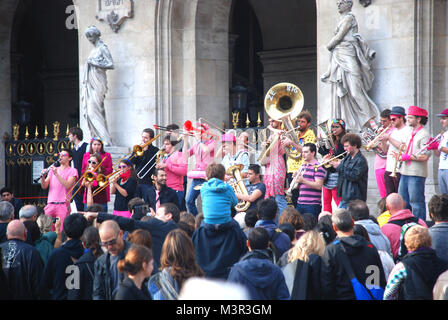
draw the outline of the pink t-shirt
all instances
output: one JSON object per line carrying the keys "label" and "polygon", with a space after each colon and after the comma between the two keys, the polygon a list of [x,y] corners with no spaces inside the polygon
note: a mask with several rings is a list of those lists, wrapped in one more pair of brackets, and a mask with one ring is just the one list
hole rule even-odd
{"label": "pink t-shirt", "polygon": [[167,164],[165,170],[167,179],[166,183],[168,187],[172,188],[173,190],[182,191],[184,190],[183,183],[183,178],[187,173],[188,166],[183,156],[182,152],[178,151],[175,152],[165,159],[162,159],[162,162]]}
{"label": "pink t-shirt", "polygon": [[[381,158],[377,153],[375,156],[374,166],[374,170],[385,169],[386,169],[387,160],[387,156],[385,158]],[[387,134],[392,134],[390,133],[394,130],[390,128],[390,129],[387,130]],[[387,153],[385,154],[387,155]]]}
{"label": "pink t-shirt", "polygon": [[215,147],[216,145],[215,140],[208,140],[201,143],[204,143],[208,150],[207,152],[203,152],[202,148],[200,146],[200,142],[195,143],[189,150],[189,154],[190,156],[194,154],[195,154],[196,162],[194,169],[196,171],[205,171],[205,170],[208,165],[209,164],[213,162],[214,158]]}
{"label": "pink t-shirt", "polygon": [[[72,194],[68,195],[67,192],[71,189],[66,189],[60,182],[54,174],[52,170],[50,170],[49,175],[50,180],[47,203],[56,202],[68,202]],[[69,177],[76,177],[78,180],[78,173],[76,169],[71,167],[68,167],[64,169],[60,167],[57,169],[59,174],[63,179],[68,180]]]}

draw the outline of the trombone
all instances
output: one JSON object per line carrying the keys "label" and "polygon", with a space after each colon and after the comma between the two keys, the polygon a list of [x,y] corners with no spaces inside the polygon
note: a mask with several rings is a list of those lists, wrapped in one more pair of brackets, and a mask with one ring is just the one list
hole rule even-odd
{"label": "trombone", "polygon": [[[142,168],[138,171],[136,175],[138,179],[143,179],[154,167],[158,163],[158,159],[164,154],[164,149],[160,149]],[[148,169],[147,169],[145,173],[141,176],[140,175],[154,158],[156,158],[156,160],[154,164]]]}
{"label": "trombone", "polygon": [[82,187],[82,183],[84,180],[88,180],[86,181],[91,182],[95,180],[95,173],[100,167],[102,163],[106,158],[107,157],[104,157],[99,164],[96,165],[93,170],[89,171],[85,171],[83,175],[78,179],[70,190],[67,194],[68,195],[72,192],[78,183],[79,183],[79,186],[77,190],[73,194],[70,198],[68,202],[71,202],[75,196],[80,190]]}
{"label": "trombone", "polygon": [[121,174],[122,170],[120,169],[119,169],[106,176],[102,174],[98,174],[96,178],[97,183],[99,188],[98,188],[94,191],[92,195],[93,197],[100,193],[103,190],[110,185],[110,179],[114,176],[120,174]]}
{"label": "trombone", "polygon": [[156,140],[161,136],[161,133],[160,133],[151,139],[147,142],[141,145],[134,145],[131,151],[126,154],[121,158],[117,161],[115,163],[112,167],[116,167],[121,161],[125,159],[131,154],[133,154],[127,159],[129,160],[133,159],[135,157],[139,157],[143,156],[144,152],[144,149]]}

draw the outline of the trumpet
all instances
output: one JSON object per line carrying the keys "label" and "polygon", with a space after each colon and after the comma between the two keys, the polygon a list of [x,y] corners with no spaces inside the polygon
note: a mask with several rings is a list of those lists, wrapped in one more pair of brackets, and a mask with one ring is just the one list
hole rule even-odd
{"label": "trumpet", "polygon": [[347,151],[346,151],[342,153],[325,161],[315,165],[313,165],[313,167],[315,171],[322,166],[325,168],[330,168],[331,164],[330,163],[335,160],[341,157],[346,155],[347,153]]}
{"label": "trumpet", "polygon": [[397,157],[395,159],[393,171],[390,175],[390,177],[397,177],[396,173],[399,168],[399,166],[401,167],[402,162],[399,160],[403,151],[405,144],[401,144],[399,150]]}
{"label": "trumpet", "polygon": [[206,131],[202,129],[195,128],[190,120],[186,120],[184,124],[184,128],[187,132],[191,133],[191,131],[196,131],[201,133],[201,135],[209,135],[211,139],[212,138],[216,138],[218,137],[217,135],[212,133],[208,131]]}
{"label": "trumpet", "polygon": [[444,133],[444,131],[438,134],[438,135],[434,137],[429,139],[428,142],[426,142],[424,146],[414,154],[412,155],[417,156],[422,153],[426,151],[429,146],[433,143],[436,142],[440,143],[441,140]]}

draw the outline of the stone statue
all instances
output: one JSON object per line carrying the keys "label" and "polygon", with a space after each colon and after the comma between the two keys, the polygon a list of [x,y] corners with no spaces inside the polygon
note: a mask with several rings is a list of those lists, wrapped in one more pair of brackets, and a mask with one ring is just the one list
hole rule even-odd
{"label": "stone statue", "polygon": [[347,128],[353,132],[360,131],[362,127],[367,121],[373,117],[377,117],[381,111],[378,107],[368,95],[367,92],[371,89],[374,76],[371,68],[371,64],[375,56],[375,51],[371,50],[367,44],[358,32],[358,25],[356,19],[351,10],[353,4],[352,0],[337,0],[338,11],[342,17],[335,31],[335,35],[328,44],[327,49],[331,52],[329,70],[321,76],[321,81],[331,84],[331,114],[333,118],[341,118],[347,123]]}
{"label": "stone statue", "polygon": [[112,145],[112,140],[107,125],[104,105],[104,101],[107,90],[107,81],[106,70],[114,68],[112,57],[107,47],[100,38],[101,33],[96,26],[91,26],[86,29],[85,33],[86,37],[94,46],[86,62],[81,91],[81,107],[84,113],[84,117],[86,118],[91,137],[101,137],[105,145]]}

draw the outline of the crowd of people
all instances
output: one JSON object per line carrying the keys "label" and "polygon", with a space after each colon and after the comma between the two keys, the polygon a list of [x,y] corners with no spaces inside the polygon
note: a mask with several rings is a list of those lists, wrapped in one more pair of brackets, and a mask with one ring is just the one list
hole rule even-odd
{"label": "crowd of people", "polygon": [[[11,187],[1,189],[0,216],[0,246],[2,261],[0,272],[0,298],[5,299],[103,300],[176,300],[197,295],[194,283],[200,279],[214,281],[226,292],[229,285],[241,288],[241,297],[256,300],[446,299],[446,272],[448,268],[448,207],[447,182],[448,135],[442,134],[432,139],[425,127],[428,120],[427,110],[414,106],[406,108],[397,106],[380,114],[381,125],[370,140],[348,129],[343,119],[329,119],[331,131],[324,135],[311,129],[312,116],[305,110],[295,120],[297,140],[286,133],[281,121],[270,119],[267,129],[270,134],[253,160],[247,134],[228,132],[216,135],[205,122],[198,122],[193,130],[181,130],[175,123],[163,128],[165,135],[160,149],[153,144],[159,136],[150,128],[143,130],[139,147],[114,163],[109,152],[105,152],[102,137],[93,137],[87,145],[80,128],[70,128],[69,137],[73,147],[61,150],[57,164],[42,171],[41,188],[49,191],[47,204],[42,211],[15,198]],[[368,163],[362,152],[363,148],[375,151],[375,175],[380,197],[378,218],[370,212],[367,202]],[[425,183],[428,172],[428,161],[432,152],[440,158],[438,175],[440,192],[431,198],[426,212]],[[443,128],[448,128],[448,108],[438,115]],[[107,207],[114,194],[113,209]]]}

